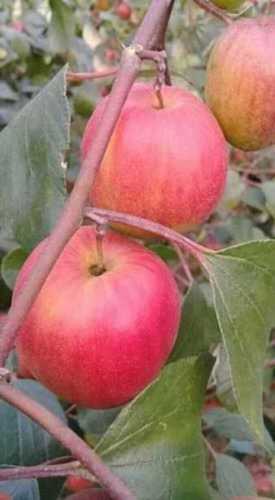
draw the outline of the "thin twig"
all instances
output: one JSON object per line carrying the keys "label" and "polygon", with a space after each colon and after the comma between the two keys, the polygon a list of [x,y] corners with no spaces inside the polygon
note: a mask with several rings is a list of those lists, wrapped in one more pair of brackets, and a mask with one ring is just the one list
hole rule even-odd
{"label": "thin twig", "polygon": [[203,436],[203,439],[206,447],[210,454],[214,459],[215,460],[216,460],[217,454],[216,452],[205,436]]}
{"label": "thin twig", "polygon": [[98,71],[88,72],[72,72],[68,71],[66,77],[68,82],[79,82],[88,80],[92,80],[110,77],[112,77],[116,75],[118,71],[118,68],[110,68],[110,69]]}
{"label": "thin twig", "polygon": [[177,244],[184,248],[197,258],[203,266],[204,260],[204,254],[212,254],[216,252],[211,249],[207,248],[197,243],[183,235],[167,227],[152,221],[136,216],[113,211],[105,209],[87,207],[84,212],[85,217],[90,219],[94,222],[105,220],[105,223],[112,222],[124,224],[130,226],[136,227],[145,231],[158,235],[167,240]]}
{"label": "thin twig", "polygon": [[188,281],[188,285],[191,286],[193,282],[193,277],[188,264],[184,256],[180,247],[175,243],[173,242],[171,243],[176,252],[180,262],[181,266],[184,271]]}
{"label": "thin twig", "polygon": [[76,474],[79,476],[84,477],[88,479],[94,480],[94,476],[93,476],[82,468],[80,461],[71,461],[63,464],[50,465],[46,463],[34,466],[18,466],[6,468],[0,468],[0,481],[3,481],[15,479],[23,479],[34,478],[57,477],[61,477],[66,476],[70,474]]}
{"label": "thin twig", "polygon": [[88,469],[99,481],[101,485],[107,489],[111,497],[115,500],[134,500],[136,497],[120,479],[114,475],[112,471],[105,465],[97,454],[60,419],[36,401],[32,400],[29,396],[12,385],[5,382],[0,382],[0,398],[11,404],[21,411],[26,415],[37,422],[54,437],[66,448],[71,450],[75,458],[80,461],[82,465]]}
{"label": "thin twig", "polygon": [[207,12],[211,14],[228,25],[232,24],[233,20],[220,9],[213,4],[214,3],[207,1],[209,0],[194,0],[195,3],[200,7]]}

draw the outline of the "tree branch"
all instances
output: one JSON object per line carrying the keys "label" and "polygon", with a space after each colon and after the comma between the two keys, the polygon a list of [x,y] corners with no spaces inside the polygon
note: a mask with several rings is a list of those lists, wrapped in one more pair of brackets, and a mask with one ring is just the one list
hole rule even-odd
{"label": "tree branch", "polygon": [[195,257],[203,264],[203,255],[206,253],[211,254],[216,253],[212,250],[202,246],[183,235],[167,227],[143,218],[127,214],[99,208],[86,207],[84,211],[84,216],[89,219],[98,224],[104,224],[111,222],[132,226],[157,235],[184,248]]}
{"label": "tree branch", "polygon": [[163,23],[165,18],[167,24],[173,0],[152,0],[151,5],[134,39],[133,45],[124,49],[120,68],[114,84],[99,128],[96,133],[90,151],[83,164],[70,197],[66,203],[64,210],[48,241],[45,251],[41,256],[33,272],[26,283],[24,288],[12,305],[8,315],[7,320],[2,329],[2,334],[0,340],[0,367],[4,364],[7,357],[14,344],[18,329],[25,318],[52,267],[68,241],[82,222],[82,213],[92,185],[124,103],[139,71],[141,62],[135,50],[135,45],[140,45],[146,49],[152,49],[159,32],[159,24]]}
{"label": "tree branch", "polygon": [[[71,450],[73,456],[77,459],[97,478],[101,485],[107,489],[111,497],[115,500],[133,500],[136,498],[134,494],[130,492],[124,483],[117,477],[110,470],[90,447],[57,417],[39,403],[31,399],[28,395],[9,384],[5,382],[0,382],[0,398],[13,405],[29,417],[37,422],[66,448]],[[64,464],[61,466],[64,468]]]}
{"label": "tree branch", "polygon": [[118,68],[110,68],[110,69],[99,71],[88,72],[80,73],[67,71],[67,81],[72,82],[79,82],[87,80],[92,80],[104,78],[114,76],[118,73]]}
{"label": "tree branch", "polygon": [[222,10],[214,5],[211,1],[205,0],[194,0],[195,3],[200,7],[207,12],[211,14],[228,25],[230,25],[233,21],[229,16],[225,14]]}
{"label": "tree branch", "polygon": [[23,479],[34,478],[41,477],[39,478],[52,477],[59,477],[66,476],[70,474],[77,474],[78,476],[82,476],[88,479],[94,480],[94,477],[85,471],[85,477],[83,473],[83,470],[79,461],[71,461],[66,463],[60,464],[51,465],[46,463],[34,466],[29,466],[27,467],[23,466],[4,468],[0,468],[0,481],[3,481],[15,479]]}

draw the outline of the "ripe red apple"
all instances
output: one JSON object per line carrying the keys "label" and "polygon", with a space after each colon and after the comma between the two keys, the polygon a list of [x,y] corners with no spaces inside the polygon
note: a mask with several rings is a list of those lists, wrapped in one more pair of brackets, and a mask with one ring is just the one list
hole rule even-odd
{"label": "ripe red apple", "polygon": [[91,481],[88,480],[80,476],[71,474],[73,475],[68,476],[66,480],[64,485],[66,489],[72,492],[78,492],[84,490],[88,488],[91,488],[92,484]]}
{"label": "ripe red apple", "polygon": [[243,19],[229,26],[218,39],[213,49],[208,63],[206,89],[206,99],[210,107],[220,124],[228,141],[235,146],[243,150],[257,150],[275,143],[275,60],[274,56],[275,38],[275,17],[260,17],[251,19]]}
{"label": "ripe red apple", "polygon": [[[202,101],[186,90],[173,86],[164,86],[162,90],[164,109],[160,107],[152,86],[147,84],[135,84],[125,104],[97,175],[90,197],[93,204],[101,208],[106,208],[143,217],[185,232],[191,229],[210,215],[222,195],[226,179],[228,156],[227,147],[222,133],[214,117]],[[86,127],[82,143],[82,158],[86,158],[108,101],[108,96],[100,102]],[[134,236],[149,236],[145,232],[131,228],[122,228]]]}
{"label": "ripe red apple", "polygon": [[111,498],[109,495],[106,491],[107,490],[99,489],[87,489],[82,491],[66,497],[66,500],[111,500]]}
{"label": "ripe red apple", "polygon": [[[170,270],[160,258],[137,243],[111,231],[106,234],[103,241],[104,269],[98,267],[98,261],[95,231],[90,227],[81,227],[70,240],[52,270],[20,330],[17,342],[17,350],[21,364],[29,368],[34,377],[55,393],[69,401],[85,407],[106,408],[123,404],[130,400],[157,376],[172,350],[177,335],[180,313],[179,293]],[[35,272],[35,263],[45,248],[46,240],[39,244],[26,261],[17,278],[14,300],[24,285],[30,273]]]}
{"label": "ripe red apple", "polygon": [[128,3],[121,1],[115,8],[115,12],[118,17],[123,20],[129,20],[130,16],[131,18],[132,10]]}
{"label": "ripe red apple", "polygon": [[1,334],[1,329],[4,324],[5,320],[6,320],[7,314],[2,312],[0,312],[0,332]]}

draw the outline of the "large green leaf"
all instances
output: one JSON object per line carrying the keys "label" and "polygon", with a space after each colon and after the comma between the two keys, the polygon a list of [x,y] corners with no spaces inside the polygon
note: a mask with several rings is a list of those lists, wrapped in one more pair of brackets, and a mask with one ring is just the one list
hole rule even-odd
{"label": "large green leaf", "polygon": [[264,429],[262,416],[263,370],[267,343],[271,327],[275,324],[275,241],[264,240],[259,242],[253,242],[229,248],[215,254],[206,256],[205,264],[208,270],[213,291],[216,312],[220,328],[228,355],[236,400],[240,413],[245,417],[258,439],[264,443]]}
{"label": "large green leaf", "polygon": [[18,479],[20,480],[2,481],[0,483],[0,493],[5,493],[10,495],[13,500],[40,500],[40,496],[39,492],[38,483],[36,479]]}
{"label": "large green leaf", "polygon": [[79,424],[81,428],[89,439],[89,442],[93,441],[97,441],[107,430],[112,423],[118,415],[122,408],[120,407],[103,410],[83,409],[79,408],[77,414]]}
{"label": "large green leaf", "polygon": [[[230,412],[223,408],[217,408],[210,411],[204,413],[203,418],[209,428],[213,429],[218,435],[225,437],[231,440],[245,441],[249,441],[254,442],[255,437],[247,423],[247,422],[241,415],[234,413]],[[274,453],[274,444],[270,435],[265,428],[265,444],[267,449],[273,449]],[[256,455],[256,448],[254,448],[255,452]]]}
{"label": "large green leaf", "polygon": [[225,500],[230,500],[233,495],[256,495],[256,490],[252,476],[246,467],[239,461],[229,456],[222,454],[216,454],[216,481],[218,489],[224,499]]}
{"label": "large green leaf", "polygon": [[75,28],[75,15],[74,10],[64,3],[63,0],[49,0],[49,4],[51,8],[52,12],[52,16],[51,21],[48,32],[50,47],[53,52],[62,53],[66,52],[70,48]]}
{"label": "large green leaf", "polygon": [[0,238],[3,234],[14,238],[24,249],[30,249],[50,232],[63,206],[65,197],[64,170],[62,163],[64,152],[68,147],[70,116],[65,86],[66,69],[62,69],[57,75],[30,103],[26,105],[0,134]]}
{"label": "large green leaf", "polygon": [[182,307],[182,317],[179,331],[176,343],[170,359],[174,361],[180,358],[199,354],[199,353],[208,351],[211,346],[217,344],[220,339],[220,333],[213,305],[208,303],[205,295],[199,285],[194,282],[187,294]]}
{"label": "large green leaf", "polygon": [[[66,454],[66,452],[56,440],[28,417],[9,404],[0,400],[0,420],[2,432],[0,434],[0,463],[11,465],[34,465]],[[66,422],[63,410],[56,397],[39,383],[31,380],[20,380],[15,383],[15,386],[25,392],[34,399],[43,405],[65,422]]]}
{"label": "large green leaf", "polygon": [[198,357],[186,358],[170,364],[164,369],[160,377],[125,408],[121,412],[102,438],[97,447],[98,452],[115,473],[123,479],[133,491],[139,500],[166,500],[170,498],[174,500],[190,499],[195,500],[206,500],[210,498],[204,471],[204,449],[201,434],[201,411],[206,386],[212,366],[212,357],[208,354]]}
{"label": "large green leaf", "polygon": [[11,289],[14,287],[17,275],[25,261],[28,255],[28,253],[19,247],[12,250],[3,257],[1,263],[1,275],[7,286]]}

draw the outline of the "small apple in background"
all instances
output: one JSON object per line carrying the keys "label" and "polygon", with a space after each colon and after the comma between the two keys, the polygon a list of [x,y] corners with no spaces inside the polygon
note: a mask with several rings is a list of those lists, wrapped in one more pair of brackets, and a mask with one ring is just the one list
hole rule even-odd
{"label": "small apple in background", "polygon": [[115,8],[115,14],[123,20],[129,20],[131,16],[132,12],[132,9],[128,3],[124,1],[121,1]]}
{"label": "small apple in background", "polygon": [[[180,316],[180,302],[179,293],[171,271],[162,260],[139,244],[111,231],[103,238],[103,265],[99,265],[95,229],[86,226],[79,229],[67,244],[54,266],[20,330],[17,339],[17,351],[20,364],[28,367],[35,378],[51,390],[68,401],[85,407],[98,408],[111,408],[126,403],[156,378],[172,350],[177,334]],[[13,299],[15,300],[45,247],[47,240],[43,240],[27,259],[17,278]]]}
{"label": "small apple in background", "polygon": [[24,28],[24,24],[23,21],[19,20],[16,20],[12,21],[10,26],[16,31],[19,32],[23,32]]}
{"label": "small apple in background", "polygon": [[78,492],[92,487],[92,482],[80,476],[71,474],[73,475],[68,476],[65,482],[64,486],[68,491],[73,492]]}
{"label": "small apple in background", "polygon": [[101,11],[105,11],[109,10],[111,6],[110,1],[111,0],[96,0],[95,5],[95,9]]}
{"label": "small apple in background", "polygon": [[[133,87],[124,106],[91,191],[90,200],[96,206],[143,217],[183,232],[189,231],[208,217],[214,209],[220,199],[224,189],[227,172],[228,156],[227,146],[222,132],[213,115],[201,100],[188,91],[174,86],[163,86],[162,91],[164,105],[162,109],[151,85],[138,83]],[[107,96],[99,104],[87,124],[81,145],[83,161],[88,154],[108,100]],[[148,233],[141,230],[117,225],[113,225],[133,236],[148,237]]]}
{"label": "small apple in background", "polygon": [[118,61],[120,57],[120,55],[118,51],[114,49],[110,48],[107,48],[105,51],[104,55],[105,59],[107,62],[111,62]]}
{"label": "small apple in background", "polygon": [[275,20],[272,16],[249,19],[243,19],[232,24],[223,32],[212,49],[207,68],[207,76],[205,93],[207,102],[217,119],[228,141],[233,145],[245,151],[257,150],[275,144],[275,61],[274,57],[275,37]]}

